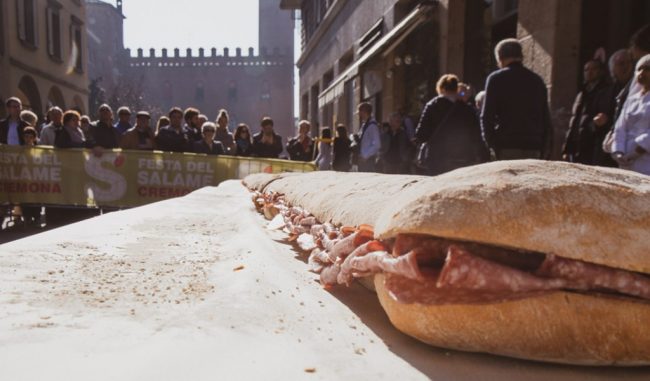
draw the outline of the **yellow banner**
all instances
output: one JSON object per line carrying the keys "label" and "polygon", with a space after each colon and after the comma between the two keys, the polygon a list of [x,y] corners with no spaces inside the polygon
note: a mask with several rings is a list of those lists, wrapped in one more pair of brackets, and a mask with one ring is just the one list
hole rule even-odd
{"label": "yellow banner", "polygon": [[169,198],[181,196],[204,186],[215,186],[227,179],[240,179],[251,173],[307,172],[317,169],[313,163],[297,162],[284,160],[221,156],[186,153],[165,153],[158,151],[106,150],[101,157],[96,157],[91,151],[82,149],[57,149],[50,147],[28,147],[0,145],[0,202],[109,207],[134,207]]}

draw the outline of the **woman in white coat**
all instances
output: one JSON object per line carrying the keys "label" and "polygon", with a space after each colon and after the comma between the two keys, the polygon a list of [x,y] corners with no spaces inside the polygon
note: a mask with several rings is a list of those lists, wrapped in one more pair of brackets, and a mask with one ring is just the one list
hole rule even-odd
{"label": "woman in white coat", "polygon": [[637,82],[642,90],[630,95],[615,126],[613,139],[612,157],[619,163],[619,167],[650,175],[650,55],[646,55],[637,62],[635,73]]}

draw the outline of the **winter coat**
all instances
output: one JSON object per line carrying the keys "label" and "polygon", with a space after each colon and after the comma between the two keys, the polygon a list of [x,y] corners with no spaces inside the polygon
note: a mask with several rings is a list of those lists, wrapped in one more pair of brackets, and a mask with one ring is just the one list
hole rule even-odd
{"label": "winter coat", "polygon": [[481,117],[481,125],[484,141],[498,153],[501,149],[539,150],[543,157],[549,156],[551,150],[552,132],[546,86],[541,77],[525,67],[519,62],[515,62],[490,74],[486,81],[486,90]]}
{"label": "winter coat", "polygon": [[274,133],[273,144],[266,144],[262,143],[263,133],[259,132],[253,136],[253,145],[252,156],[264,158],[278,158],[283,151],[282,138],[280,135]]}
{"label": "winter coat", "polygon": [[[601,146],[606,132],[606,126],[598,127],[594,124],[593,119],[597,114],[602,113],[607,114],[611,117],[613,110],[610,110],[611,103],[602,95],[607,88],[607,84],[603,80],[595,84],[592,88],[584,86],[576,96],[572,110],[572,117],[571,117],[562,152],[570,157],[570,161],[585,164],[595,164],[596,147]],[[600,144],[596,143],[599,139]]]}
{"label": "winter coat", "polygon": [[[433,130],[428,138],[429,154],[426,160],[427,171],[429,175],[435,175],[447,172],[462,167],[478,164],[488,160],[487,148],[481,138],[481,131],[479,121],[475,111],[468,105],[462,101],[450,102],[447,98],[447,111],[438,123],[433,126]],[[416,136],[422,135],[416,132]]]}
{"label": "winter coat", "polygon": [[221,155],[225,154],[225,149],[223,145],[220,141],[213,140],[212,148],[203,140],[199,141],[195,141],[193,145],[195,154],[196,153],[212,155]]}
{"label": "winter coat", "polygon": [[147,128],[142,136],[147,136],[144,142],[140,142],[140,133],[136,127],[132,127],[122,135],[120,143],[120,147],[123,149],[142,150],[153,150],[155,147],[155,139],[153,131],[151,128]]}
{"label": "winter coat", "polygon": [[333,170],[346,172],[350,170],[351,166],[351,155],[352,151],[351,146],[351,140],[344,138],[335,138],[333,144],[332,167]]}
{"label": "winter coat", "polygon": [[650,175],[650,92],[643,95],[641,91],[630,95],[623,108],[621,115],[615,124],[614,135],[613,152],[620,152],[628,154],[634,151],[637,146],[643,148],[646,152],[642,154],[635,159],[627,166],[623,168]]}
{"label": "winter coat", "polygon": [[289,155],[290,160],[307,162],[313,160],[314,156],[314,141],[309,137],[305,137],[308,141],[308,145],[303,145],[303,143],[298,136],[290,139],[287,144],[286,148]]}

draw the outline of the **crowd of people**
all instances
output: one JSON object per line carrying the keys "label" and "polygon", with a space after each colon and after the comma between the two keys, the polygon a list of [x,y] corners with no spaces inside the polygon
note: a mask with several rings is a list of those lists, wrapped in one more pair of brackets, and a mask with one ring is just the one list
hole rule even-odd
{"label": "crowd of people", "polygon": [[216,122],[211,122],[197,109],[191,107],[183,110],[175,106],[152,127],[150,114],[145,111],[138,111],[135,116],[135,124],[131,124],[131,112],[128,107],[120,107],[117,111],[118,120],[114,122],[113,110],[108,104],[102,104],[98,109],[98,120],[91,122],[90,118],[73,110],[64,111],[55,105],[47,111],[45,122],[39,125],[37,116],[29,110],[22,110],[22,104],[19,98],[11,97],[6,100],[5,105],[8,117],[0,122],[0,144],[19,145],[47,145],[59,148],[79,148],[108,149],[119,148],[137,150],[160,150],[170,152],[190,152],[214,155],[254,156],[264,158],[278,158],[283,151],[282,138],[273,130],[274,122],[270,117],[265,117],[261,120],[259,133],[252,135],[248,125],[239,123],[233,135],[228,129],[229,117],[227,110],[220,110]]}
{"label": "crowd of people", "polygon": [[[412,173],[436,175],[458,168],[493,160],[536,159],[551,159],[553,152],[553,133],[546,85],[540,76],[524,66],[523,48],[517,39],[507,39],[496,44],[495,55],[499,68],[486,79],[485,90],[473,96],[471,87],[452,74],[443,75],[437,82],[437,95],[426,104],[416,126],[409,117],[399,112],[390,114],[388,121],[380,124],[373,117],[372,105],[362,102],[357,109],[361,126],[358,134],[349,136],[345,126],[338,124],[334,132],[328,127],[321,128],[319,138],[309,138],[310,125],[308,121],[300,121],[298,135],[288,141],[287,150],[292,160],[316,160],[319,169],[350,170],[353,165],[360,171],[407,174]],[[632,36],[630,47],[615,52],[608,60],[609,74],[602,54],[584,65],[584,83],[576,98],[562,151],[562,160],[590,165],[619,167],[650,175],[650,97],[650,25],[646,25]]]}
{"label": "crowd of people", "polygon": [[646,25],[633,35],[629,49],[621,49],[612,54],[606,65],[602,57],[592,59],[585,63],[583,71],[583,83],[575,99],[568,131],[562,150],[562,156],[564,160],[592,165],[619,167],[650,175],[650,95],[650,25]]}
{"label": "crowd of people", "polygon": [[[298,133],[283,145],[283,138],[274,131],[274,122],[269,116],[261,119],[259,132],[253,135],[248,125],[240,124],[230,132],[228,110],[221,109],[213,123],[197,109],[192,107],[183,110],[175,106],[152,127],[150,113],[138,110],[132,126],[130,108],[119,107],[115,123],[111,107],[105,104],[99,107],[96,122],[74,110],[64,111],[55,106],[48,110],[45,123],[39,125],[37,116],[29,110],[23,110],[20,99],[13,97],[6,100],[7,119],[0,121],[0,143],[19,145],[50,145],[61,148],[128,149],[277,158],[281,158],[285,148],[290,160],[315,162],[320,170],[380,172],[395,174],[415,173],[437,175],[457,168],[493,160],[531,159],[551,159],[553,136],[546,85],[541,77],[524,66],[522,46],[516,39],[507,39],[496,44],[495,55],[499,68],[486,79],[485,90],[472,97],[472,89],[454,74],[445,74],[437,82],[437,95],[426,104],[416,125],[404,112],[391,112],[387,122],[381,123],[374,119],[372,105],[364,102],[357,105],[360,126],[358,134],[350,134],[345,124],[318,128],[318,137],[311,138],[312,124],[304,119],[298,123]],[[584,83],[575,100],[573,113],[562,149],[562,159],[590,165],[615,166],[650,174],[650,97],[650,23],[633,35],[629,49],[621,49],[610,56],[608,71],[602,55],[584,64]]]}

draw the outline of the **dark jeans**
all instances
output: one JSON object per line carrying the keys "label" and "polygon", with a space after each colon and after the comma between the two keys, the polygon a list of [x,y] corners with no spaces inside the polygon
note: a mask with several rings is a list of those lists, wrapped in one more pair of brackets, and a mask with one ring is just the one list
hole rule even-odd
{"label": "dark jeans", "polygon": [[510,149],[502,149],[496,152],[497,160],[509,160],[532,159],[542,159],[541,151],[537,150]]}
{"label": "dark jeans", "polygon": [[359,157],[358,162],[358,171],[361,172],[375,172],[377,171],[376,167],[376,163],[377,159],[375,155],[366,159]]}

